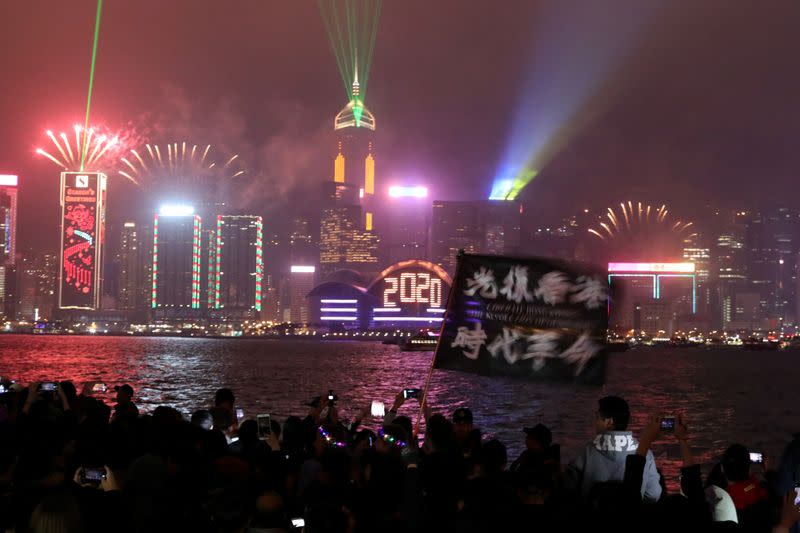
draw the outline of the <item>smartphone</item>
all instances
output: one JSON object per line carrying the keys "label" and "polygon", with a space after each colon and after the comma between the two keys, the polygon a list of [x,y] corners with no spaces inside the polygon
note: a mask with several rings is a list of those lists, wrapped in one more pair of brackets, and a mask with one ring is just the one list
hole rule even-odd
{"label": "smartphone", "polygon": [[92,393],[103,393],[107,392],[107,387],[105,383],[99,382],[97,382],[93,384],[92,389]]}
{"label": "smartphone", "polygon": [[377,417],[381,418],[385,417],[385,406],[383,402],[377,401],[372,401],[371,408],[371,414],[373,417]]}
{"label": "smartphone", "polygon": [[674,431],[675,427],[675,416],[666,416],[661,419],[660,426],[661,431],[670,432]]}
{"label": "smartphone", "polygon": [[38,391],[41,392],[53,392],[57,389],[57,384],[54,382],[42,382],[39,386]]}
{"label": "smartphone", "polygon": [[242,408],[238,407],[236,409],[236,413],[237,421],[241,422],[244,418],[244,411]]}
{"label": "smartphone", "polygon": [[81,470],[81,479],[82,483],[99,483],[106,478],[105,468],[99,467],[101,468],[91,467],[83,467]]}
{"label": "smartphone", "polygon": [[300,517],[301,518],[292,518],[291,520],[291,524],[293,528],[302,528],[306,525],[305,524],[304,518]]}
{"label": "smartphone", "polygon": [[263,439],[271,434],[271,414],[259,414],[257,416],[258,434],[259,438]]}
{"label": "smartphone", "polygon": [[420,392],[421,394],[421,389],[415,388],[405,388],[407,389],[403,389],[403,395],[404,399],[414,399],[419,398]]}
{"label": "smartphone", "polygon": [[329,392],[327,396],[327,400],[330,402],[334,402],[338,400],[338,397],[334,394],[333,390],[329,390]]}
{"label": "smartphone", "polygon": [[764,460],[763,459],[763,453],[761,452],[750,452],[749,454],[751,463],[760,464],[762,464]]}
{"label": "smartphone", "polygon": [[7,390],[6,386],[4,384],[0,384],[0,394],[3,394],[8,391]]}
{"label": "smartphone", "polygon": [[796,482],[795,485],[795,495],[796,493],[794,504],[796,505],[800,505],[800,482]]}

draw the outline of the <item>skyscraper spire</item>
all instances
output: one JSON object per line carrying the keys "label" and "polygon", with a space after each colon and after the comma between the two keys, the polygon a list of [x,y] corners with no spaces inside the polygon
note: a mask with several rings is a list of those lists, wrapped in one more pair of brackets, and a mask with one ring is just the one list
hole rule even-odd
{"label": "skyscraper spire", "polygon": [[360,88],[358,78],[358,53],[356,47],[355,54],[354,77],[352,88],[352,97],[354,98],[358,97],[360,92]]}

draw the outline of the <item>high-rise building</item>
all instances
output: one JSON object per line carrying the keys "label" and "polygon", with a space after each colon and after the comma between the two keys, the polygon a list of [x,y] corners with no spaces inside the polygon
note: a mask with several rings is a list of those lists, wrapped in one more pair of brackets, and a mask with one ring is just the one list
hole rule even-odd
{"label": "high-rise building", "polygon": [[794,321],[794,301],[795,297],[794,284],[795,269],[794,260],[798,248],[798,229],[800,229],[800,212],[784,207],[753,213],[748,222],[746,240],[748,259],[748,276],[752,290],[760,295],[760,303],[761,317],[771,322],[771,327],[776,327],[785,320]]}
{"label": "high-rise building", "polygon": [[311,265],[292,265],[290,269],[289,279],[288,277],[290,306],[289,318],[291,323],[298,324],[306,324],[310,321],[311,315],[309,303],[307,296],[315,286],[315,267]]}
{"label": "high-rise building", "polygon": [[748,213],[744,211],[726,214],[723,218],[712,256],[712,268],[710,272],[710,279],[717,284],[717,297],[721,316],[715,323],[725,330],[733,322],[737,321],[736,312],[737,307],[736,302],[737,294],[747,290],[747,251],[745,245]]}
{"label": "high-rise building", "polygon": [[14,265],[16,257],[16,237],[17,215],[18,176],[14,175],[0,175],[0,264],[5,265]]}
{"label": "high-rise building", "polygon": [[139,297],[140,287],[144,280],[144,265],[142,253],[142,242],[140,233],[135,222],[127,221],[123,225],[120,243],[120,250],[118,255],[119,275],[119,283],[117,301],[118,309],[133,310],[138,309],[141,302]]}
{"label": "high-rise building", "polygon": [[103,257],[103,248],[105,237],[106,176],[101,173],[61,172],[60,196],[62,212],[59,289],[59,309],[81,309],[94,310],[100,306]]}
{"label": "high-rise building", "polygon": [[389,199],[381,213],[385,223],[381,232],[381,258],[384,265],[391,264],[410,259],[427,260],[431,210],[431,204],[428,198],[428,188],[423,186],[391,186],[389,190]]}
{"label": "high-rise building", "polygon": [[703,235],[697,234],[693,234],[684,239],[682,255],[684,261],[694,263],[697,285],[697,308],[700,313],[707,313],[712,307],[712,303],[716,301],[712,296],[711,283],[711,249],[707,244]]}
{"label": "high-rise building", "polygon": [[264,264],[263,259],[263,231],[262,216],[246,216],[218,215],[216,226],[215,257],[213,295],[213,309],[222,311],[228,317],[255,318],[262,308]]}
{"label": "high-rise building", "polygon": [[430,257],[433,262],[452,272],[455,268],[458,251],[463,250],[468,253],[480,253],[501,255],[513,255],[519,251],[520,237],[520,204],[509,201],[481,200],[483,201],[434,201],[431,224]]}
{"label": "high-rise building", "polygon": [[155,310],[157,318],[181,318],[200,316],[201,268],[201,249],[202,231],[201,216],[194,214],[194,208],[190,206],[164,206],[154,218],[153,235],[152,282],[151,307]]}
{"label": "high-rise building", "polygon": [[320,219],[320,232],[319,261],[323,275],[328,275],[337,270],[350,269],[366,272],[377,272],[379,263],[378,254],[379,239],[375,232],[366,230],[361,227],[361,207],[358,203],[358,192],[352,185],[328,181],[324,186],[326,193],[324,199],[325,206]]}
{"label": "high-rise building", "polygon": [[368,231],[372,231],[376,222],[374,208],[374,203],[376,186],[375,179],[375,158],[373,140],[373,133],[376,128],[375,118],[365,106],[360,91],[358,76],[358,65],[355,64],[350,102],[335,116],[334,127],[337,137],[337,149],[334,158],[334,182],[351,184],[359,194],[359,198],[364,207],[362,228]]}
{"label": "high-rise building", "polygon": [[311,221],[306,216],[297,216],[292,219],[288,242],[289,246],[289,256],[291,264],[313,264],[317,262],[319,258],[319,250],[315,244],[316,239],[314,238]]}

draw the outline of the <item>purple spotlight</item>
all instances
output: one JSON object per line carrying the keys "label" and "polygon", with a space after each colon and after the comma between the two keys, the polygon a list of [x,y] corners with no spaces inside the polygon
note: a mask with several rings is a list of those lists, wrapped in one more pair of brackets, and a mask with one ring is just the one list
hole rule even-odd
{"label": "purple spotlight", "polygon": [[424,198],[428,196],[428,188],[424,186],[391,186],[389,189],[389,196],[395,198],[409,197],[414,198]]}

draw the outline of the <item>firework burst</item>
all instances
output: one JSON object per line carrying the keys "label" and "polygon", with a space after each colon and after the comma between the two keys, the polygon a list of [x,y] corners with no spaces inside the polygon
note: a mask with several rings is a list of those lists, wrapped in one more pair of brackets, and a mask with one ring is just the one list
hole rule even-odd
{"label": "firework burst", "polygon": [[675,237],[686,238],[696,235],[690,232],[694,223],[680,220],[672,220],[665,205],[656,208],[648,204],[629,201],[620,203],[619,211],[609,207],[605,216],[600,219],[597,226],[588,230],[592,235],[604,241],[608,241],[620,239],[641,238],[645,239],[652,236],[671,234]]}
{"label": "firework burst", "polygon": [[129,155],[120,159],[126,169],[118,171],[121,175],[139,184],[156,181],[177,181],[200,180],[212,175],[221,176],[226,179],[231,179],[246,173],[238,165],[239,155],[234,155],[220,165],[212,159],[212,145],[203,146],[182,141],[164,145],[146,144],[143,150],[131,149]]}
{"label": "firework burst", "polygon": [[123,145],[118,135],[109,133],[104,128],[92,127],[85,131],[82,126],[77,124],[73,126],[74,138],[66,133],[62,132],[57,135],[51,130],[44,132],[56,150],[47,151],[42,148],[37,148],[36,153],[46,158],[60,167],[64,170],[71,171],[97,170],[114,165],[113,161],[118,156]]}

